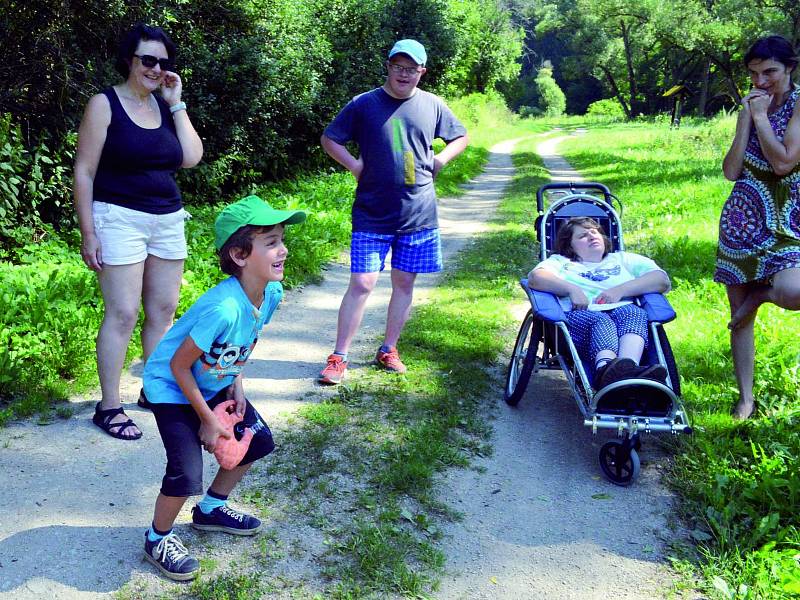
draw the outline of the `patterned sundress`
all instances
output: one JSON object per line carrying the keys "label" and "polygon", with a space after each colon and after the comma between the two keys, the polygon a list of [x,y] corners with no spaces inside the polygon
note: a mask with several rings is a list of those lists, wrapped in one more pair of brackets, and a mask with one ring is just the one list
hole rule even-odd
{"label": "patterned sundress", "polygon": [[[774,274],[787,268],[800,267],[800,164],[785,176],[776,175],[762,152],[754,127],[750,135],[744,158],[742,173],[722,209],[719,226],[719,239],[714,281],[728,285],[769,280]],[[795,88],[781,107],[768,117],[777,138],[782,141],[800,93],[800,88]]]}

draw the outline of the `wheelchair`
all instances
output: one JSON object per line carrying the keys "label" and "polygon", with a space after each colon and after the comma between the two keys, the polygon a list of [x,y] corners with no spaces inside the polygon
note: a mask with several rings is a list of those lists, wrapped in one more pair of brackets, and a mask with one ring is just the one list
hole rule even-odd
{"label": "wheelchair", "polygon": [[[680,398],[680,383],[675,361],[663,324],[673,320],[676,314],[664,296],[657,293],[645,294],[633,300],[646,311],[648,320],[648,342],[640,365],[662,364],[667,370],[666,382],[637,378],[616,381],[597,390],[593,386],[593,366],[581,359],[567,329],[565,314],[555,294],[530,289],[525,278],[519,281],[531,304],[517,335],[507,373],[504,398],[509,405],[516,406],[524,395],[530,379],[542,370],[563,370],[583,418],[583,422],[595,435],[599,429],[616,430],[616,438],[604,444],[598,453],[602,473],[615,485],[626,486],[635,481],[640,471],[641,434],[670,432],[691,434],[692,430]],[[612,251],[624,251],[620,216],[623,204],[603,184],[591,182],[548,183],[537,190],[537,210],[536,231],[541,261],[550,255],[560,226],[572,217],[590,217],[599,222],[612,243]],[[619,214],[614,207],[615,201],[620,209]],[[545,197],[549,206],[544,211]]]}

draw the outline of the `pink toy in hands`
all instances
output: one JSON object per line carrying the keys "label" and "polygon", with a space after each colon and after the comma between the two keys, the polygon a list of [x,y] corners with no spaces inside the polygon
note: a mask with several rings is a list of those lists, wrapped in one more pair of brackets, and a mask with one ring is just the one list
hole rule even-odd
{"label": "pink toy in hands", "polygon": [[216,405],[213,411],[222,426],[230,435],[229,439],[220,436],[216,442],[214,454],[218,462],[223,469],[230,470],[237,466],[246,454],[253,436],[251,428],[244,428],[244,432],[240,440],[236,440],[234,426],[243,420],[243,416],[237,415],[235,411],[235,401],[231,399]]}

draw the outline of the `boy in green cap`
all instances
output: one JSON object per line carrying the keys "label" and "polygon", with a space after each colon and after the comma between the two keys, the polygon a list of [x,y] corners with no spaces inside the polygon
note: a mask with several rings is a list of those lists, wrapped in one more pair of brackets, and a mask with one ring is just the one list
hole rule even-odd
{"label": "boy in green cap", "polygon": [[254,535],[262,525],[257,518],[236,511],[226,505],[227,497],[254,461],[269,454],[274,448],[271,432],[266,424],[244,396],[241,370],[257,342],[259,330],[269,321],[283,294],[282,286],[287,250],[282,239],[285,225],[305,221],[306,212],[276,210],[256,196],[250,196],[224,208],[215,222],[215,242],[222,270],[230,276],[201,296],[164,336],[147,362],[143,377],[146,396],[150,400],[167,456],[166,471],[155,506],[153,522],[145,535],[145,557],[170,579],[182,581],[196,577],[200,564],[187,550],[171,528],[187,497],[202,494],[203,449],[212,453],[220,437],[231,438],[213,412],[214,407],[229,399],[235,400],[235,414],[243,417],[242,424],[254,433],[248,449],[238,466],[230,470],[220,468],[202,500],[192,509],[192,526],[202,530],[221,531],[237,535]]}

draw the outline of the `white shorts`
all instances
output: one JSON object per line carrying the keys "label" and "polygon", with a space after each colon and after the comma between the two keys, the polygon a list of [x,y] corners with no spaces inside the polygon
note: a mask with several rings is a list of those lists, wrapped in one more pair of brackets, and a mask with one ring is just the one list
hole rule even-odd
{"label": "white shorts", "polygon": [[93,216],[95,233],[101,245],[103,263],[110,265],[127,265],[142,262],[150,255],[169,260],[181,260],[187,257],[187,247],[184,232],[184,221],[191,216],[183,209],[167,214],[160,215],[147,213],[104,202],[94,201],[93,206]]}

